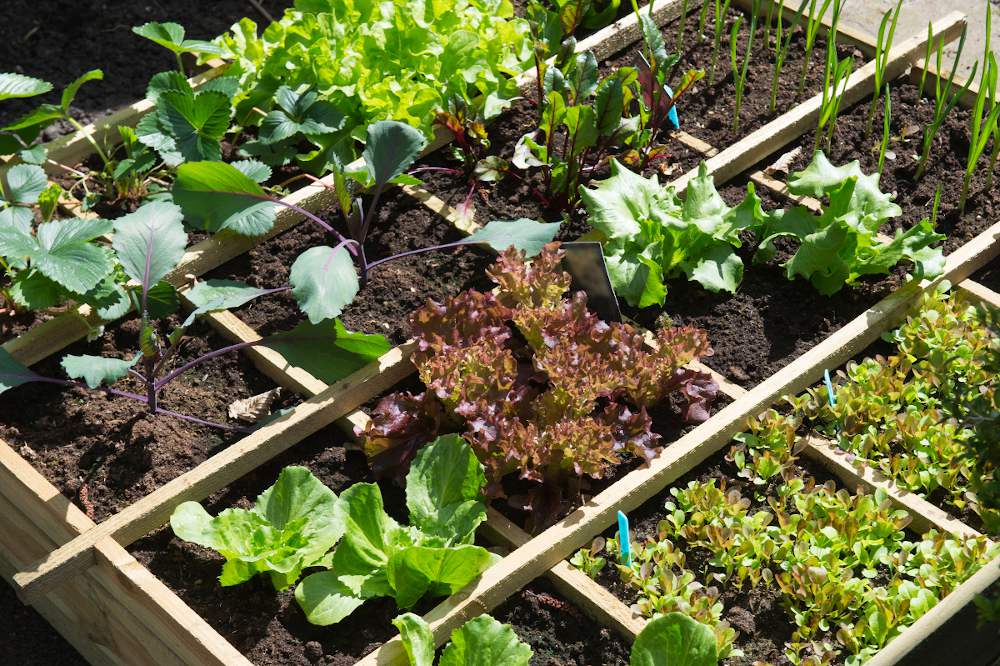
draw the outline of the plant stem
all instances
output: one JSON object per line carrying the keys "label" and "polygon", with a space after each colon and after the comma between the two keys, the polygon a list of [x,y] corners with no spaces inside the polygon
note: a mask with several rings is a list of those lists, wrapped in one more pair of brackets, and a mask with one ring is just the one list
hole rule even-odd
{"label": "plant stem", "polygon": [[105,167],[110,166],[110,159],[106,153],[94,138],[91,133],[85,131],[83,127],[77,120],[67,113],[63,117],[79,134],[83,136],[94,149],[102,160]]}
{"label": "plant stem", "polygon": [[170,382],[189,370],[208,361],[223,355],[246,348],[254,346],[258,346],[265,343],[265,339],[243,342],[233,344],[217,349],[192,360],[180,366],[153,383],[154,389],[157,393],[161,390]]}

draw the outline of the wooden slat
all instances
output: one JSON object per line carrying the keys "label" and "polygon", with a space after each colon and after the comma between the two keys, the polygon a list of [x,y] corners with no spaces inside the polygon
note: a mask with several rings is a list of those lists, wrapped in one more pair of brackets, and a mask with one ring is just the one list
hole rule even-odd
{"label": "wooden slat", "polygon": [[[934,63],[928,63],[922,57],[916,60],[914,67],[910,70],[909,77],[912,82],[919,85],[922,71],[926,68],[927,72],[924,90],[924,97],[930,97],[935,89],[936,82],[940,77],[942,88],[946,86],[950,72],[950,67],[946,67],[946,71],[939,74]],[[975,104],[979,89],[979,79],[977,73],[977,78],[971,82],[968,89],[959,97],[958,104],[965,108],[972,108]],[[962,92],[969,78],[956,73],[953,82],[952,94]],[[950,65],[949,61],[945,59],[945,65]]]}
{"label": "wooden slat", "polygon": [[815,436],[811,436],[806,439],[805,454],[823,465],[832,472],[852,491],[860,489],[870,492],[879,488],[885,491],[896,506],[907,511],[913,520],[909,527],[920,535],[932,528],[944,533],[949,533],[959,536],[979,537],[980,533],[950,515],[916,494],[900,487],[869,465],[858,465],[852,461],[853,457],[828,440]]}
{"label": "wooden slat", "polygon": [[[819,114],[822,101],[822,92],[811,98],[733,144],[707,160],[709,171],[714,174],[717,186],[776,152],[814,127]],[[916,56],[922,53],[928,37],[924,34],[911,37],[891,49],[886,69],[886,77],[890,81],[902,74]],[[874,60],[852,73],[843,94],[843,105],[849,107],[869,94],[874,81],[875,65]],[[933,22],[933,34],[949,40],[957,36],[965,25],[965,16],[957,12],[953,12]],[[695,168],[673,182],[677,190],[683,190],[689,181],[697,176],[699,170]]]}
{"label": "wooden slat", "polygon": [[396,348],[374,362],[294,408],[289,413],[254,432],[210,458],[194,469],[172,480],[97,526],[65,544],[40,561],[33,571],[26,571],[15,576],[14,581],[24,599],[30,603],[41,595],[73,577],[93,559],[92,548],[108,536],[123,544],[130,543],[164,523],[177,505],[189,499],[200,500],[237,479],[303,439],[351,412],[368,399],[392,386],[411,371],[404,355],[405,348]]}
{"label": "wooden slat", "polygon": [[987,304],[995,308],[1000,308],[1000,294],[977,282],[968,279],[957,285],[972,299]]}
{"label": "wooden slat", "polygon": [[[996,241],[1000,234],[1000,222],[948,257],[944,273],[939,279],[918,285],[913,282],[890,295],[735,401],[661,452],[647,467],[634,471],[555,525],[549,528],[484,573],[481,577],[431,611],[425,618],[430,622],[436,641],[440,644],[446,640],[450,632],[472,617],[488,611],[504,600],[508,594],[554,566],[614,522],[617,510],[632,511],[725,445],[745,426],[746,419],[762,411],[780,396],[802,390],[817,380],[825,369],[843,363],[904,317],[924,288],[932,288],[944,280],[957,281],[965,278],[1000,251]],[[395,638],[358,663],[367,664],[396,664],[404,658],[400,641]]]}

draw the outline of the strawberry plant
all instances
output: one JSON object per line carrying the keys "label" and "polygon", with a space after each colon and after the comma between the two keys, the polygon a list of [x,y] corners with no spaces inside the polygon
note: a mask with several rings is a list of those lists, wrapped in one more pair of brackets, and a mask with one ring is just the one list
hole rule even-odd
{"label": "strawberry plant", "polygon": [[468,438],[487,471],[489,496],[504,497],[502,480],[510,473],[532,483],[528,495],[509,498],[514,505],[533,510],[532,523],[536,528],[550,524],[565,502],[564,487],[579,488],[582,479],[601,479],[626,458],[650,459],[659,440],[646,410],[673,395],[681,402],[686,421],[704,421],[718,387],[707,374],[684,368],[685,364],[711,353],[704,331],[688,327],[662,329],[657,333],[658,351],[646,349],[641,335],[629,325],[603,322],[587,309],[585,295],[580,291],[567,298],[570,276],[559,269],[561,255],[556,246],[547,246],[530,266],[522,253],[509,248],[487,273],[499,288],[496,294],[469,290],[441,304],[430,302],[410,318],[418,347],[413,359],[428,393],[415,397],[405,392],[383,397],[362,435],[364,447],[377,474],[401,474],[416,451],[451,420],[464,424]]}
{"label": "strawberry plant", "polygon": [[767,261],[775,255],[774,239],[785,236],[798,240],[799,244],[793,256],[783,264],[789,279],[801,276],[808,279],[821,294],[833,294],[865,275],[886,274],[902,260],[912,262],[917,277],[932,277],[941,273],[944,260],[942,250],[931,246],[945,237],[935,232],[929,221],[923,220],[906,231],[898,231],[891,240],[879,241],[876,236],[882,224],[901,214],[901,209],[892,200],[892,195],[880,192],[878,184],[878,174],[864,175],[857,160],[836,168],[821,151],[817,151],[806,169],[792,174],[788,182],[790,193],[797,195],[807,195],[822,199],[824,204],[819,216],[800,204],[788,210],[771,212],[759,232],[760,245],[754,261]]}
{"label": "strawberry plant", "polygon": [[735,292],[743,277],[743,263],[735,250],[741,246],[740,231],[759,227],[763,219],[760,202],[751,183],[742,204],[730,209],[716,190],[703,162],[698,176],[688,184],[686,197],[682,201],[672,187],[661,187],[655,177],[643,178],[612,159],[611,177],[581,191],[591,226],[602,235],[605,256],[614,291],[631,305],[641,307],[663,303],[667,294],[666,280],[683,275],[713,292],[724,291]]}

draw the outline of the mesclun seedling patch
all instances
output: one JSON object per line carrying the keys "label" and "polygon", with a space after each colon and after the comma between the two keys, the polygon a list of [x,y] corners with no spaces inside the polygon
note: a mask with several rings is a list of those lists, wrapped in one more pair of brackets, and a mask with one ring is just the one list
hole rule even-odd
{"label": "mesclun seedling patch", "polygon": [[647,349],[642,335],[629,325],[603,322],[588,310],[583,291],[568,297],[570,276],[558,268],[561,256],[556,246],[549,246],[529,265],[515,249],[507,250],[487,273],[499,287],[496,294],[470,290],[442,304],[431,302],[411,317],[418,349],[412,358],[428,391],[418,396],[398,392],[381,400],[363,434],[364,447],[377,474],[400,476],[421,446],[455,421],[465,425],[465,435],[486,467],[491,498],[503,496],[503,477],[515,474],[532,485],[528,495],[510,498],[516,506],[534,511],[532,521],[536,529],[551,524],[567,500],[566,487],[578,487],[582,478],[601,479],[626,458],[650,459],[655,453],[659,440],[646,409],[676,398],[686,421],[705,421],[718,387],[707,373],[687,369],[685,365],[711,353],[705,332],[691,327],[667,327],[657,332],[658,350]]}

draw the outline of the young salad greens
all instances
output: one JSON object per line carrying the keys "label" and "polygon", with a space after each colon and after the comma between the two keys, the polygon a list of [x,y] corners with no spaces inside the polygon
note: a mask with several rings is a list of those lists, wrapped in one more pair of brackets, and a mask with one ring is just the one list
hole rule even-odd
{"label": "young salad greens", "polygon": [[451,423],[464,423],[466,436],[486,468],[489,497],[505,497],[504,477],[515,474],[529,483],[527,492],[510,497],[511,505],[532,511],[531,526],[537,529],[552,523],[568,499],[579,493],[586,479],[601,480],[618,464],[630,459],[649,460],[655,453],[659,439],[647,410],[671,397],[688,422],[704,422],[718,388],[709,375],[686,368],[689,363],[711,353],[704,331],[689,327],[664,328],[656,332],[657,350],[647,348],[642,336],[629,325],[602,321],[589,311],[583,291],[568,296],[570,276],[558,268],[562,255],[554,245],[546,247],[529,266],[515,249],[505,250],[487,275],[500,287],[496,293],[469,290],[441,304],[431,301],[410,319],[417,347],[413,360],[427,391],[417,396],[402,391],[382,398],[360,437],[376,475],[401,477],[418,450]]}
{"label": "young salad greens", "polygon": [[[214,518],[197,502],[185,502],[176,508],[169,522],[176,536],[220,552],[226,559],[219,581],[222,586],[241,584],[258,574],[267,574],[278,591],[296,584],[295,598],[311,623],[327,626],[339,622],[374,597],[393,597],[400,608],[409,608],[425,596],[453,595],[499,558],[473,543],[477,527],[486,519],[482,500],[483,470],[467,442],[457,435],[445,435],[428,444],[416,457],[406,480],[406,502],[412,524],[403,527],[385,513],[378,485],[358,482],[338,496],[304,467],[285,467],[275,484],[260,495],[252,509],[227,509]],[[326,568],[297,582],[306,569]]]}

